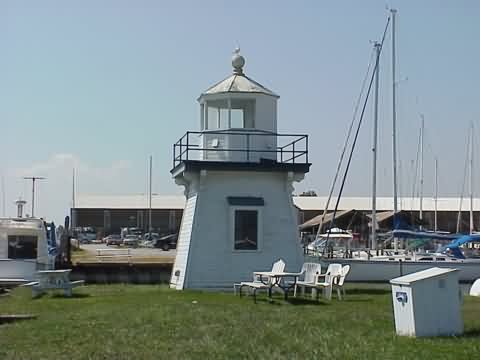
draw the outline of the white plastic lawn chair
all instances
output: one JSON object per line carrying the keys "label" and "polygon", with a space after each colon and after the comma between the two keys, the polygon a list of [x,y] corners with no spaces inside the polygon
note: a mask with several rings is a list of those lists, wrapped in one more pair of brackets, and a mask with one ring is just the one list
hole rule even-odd
{"label": "white plastic lawn chair", "polygon": [[342,267],[340,274],[340,276],[336,277],[333,283],[333,287],[337,290],[337,296],[339,300],[342,300],[342,293],[343,291],[343,296],[345,296],[345,290],[343,286],[345,281],[345,279],[350,270],[350,265],[346,265]]}
{"label": "white plastic lawn chair", "polygon": [[[274,284],[271,282],[276,280],[274,279],[276,278],[270,277],[267,282],[263,282],[260,276],[257,276],[254,274],[252,282],[241,282],[239,285],[239,292],[240,298],[242,295],[242,288],[247,287],[252,290],[252,294],[254,298],[254,302],[256,302],[256,291],[259,289],[271,289]],[[286,263],[281,259],[273,264],[271,272],[274,273],[280,273],[284,272]]]}
{"label": "white plastic lawn chair", "polygon": [[330,275],[335,276],[339,276],[341,275],[342,265],[337,263],[331,263],[333,264],[329,264],[328,269],[327,267],[326,273],[318,275],[321,277],[321,276]]}
{"label": "white plastic lawn chair", "polygon": [[321,264],[315,263],[304,263],[302,267],[301,271],[304,275],[303,279],[296,282],[294,290],[294,297],[296,297],[297,287],[301,288],[302,297],[304,295],[306,287],[314,287],[317,280],[317,275],[321,274]]}
{"label": "white plastic lawn chair", "polygon": [[[333,263],[328,266],[326,273],[317,276],[317,280],[314,286],[315,290],[322,289],[323,295],[326,299],[331,300],[333,287],[336,280],[341,274],[342,266],[341,264]],[[317,300],[318,298],[318,291],[317,293]]]}
{"label": "white plastic lawn chair", "polygon": [[[316,292],[316,299],[318,300],[319,295],[318,290],[322,290],[323,297],[327,299],[327,300],[331,300],[332,296],[332,292],[334,280],[335,280],[335,276],[334,276],[330,274],[326,274],[324,275],[323,276],[323,280],[320,281],[320,277],[317,277],[317,281],[318,280],[315,284],[314,288]],[[312,294],[313,298],[314,294]]]}
{"label": "white plastic lawn chair", "polygon": [[281,259],[279,260],[273,264],[271,272],[274,273],[280,273],[284,272],[286,266],[285,262]]}

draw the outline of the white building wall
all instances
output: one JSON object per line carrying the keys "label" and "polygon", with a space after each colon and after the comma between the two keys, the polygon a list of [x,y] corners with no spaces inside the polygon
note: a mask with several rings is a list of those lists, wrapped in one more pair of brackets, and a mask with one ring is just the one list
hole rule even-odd
{"label": "white building wall", "polygon": [[[288,271],[300,271],[302,254],[297,231],[297,220],[291,200],[292,183],[293,179],[283,172],[220,172],[208,171],[191,182],[189,187],[199,187],[193,225],[188,251],[182,243],[172,273],[172,283],[176,272],[182,266],[186,266],[186,273],[183,282],[183,288],[231,288],[233,284],[240,281],[251,280],[253,271],[270,270],[273,262],[281,258],[285,260]],[[229,204],[227,200],[227,196],[254,197],[262,197],[265,203],[261,210],[262,220],[258,223],[263,225],[258,251],[235,251]],[[181,288],[181,282],[178,282],[177,289]],[[181,241],[185,237],[181,235]]]}
{"label": "white building wall", "polygon": [[460,289],[458,283],[458,271],[422,281],[419,281],[412,284],[413,302],[415,326],[415,336],[430,336],[453,335],[463,333],[463,322],[460,303],[461,295]]}
{"label": "white building wall", "polygon": [[271,96],[261,94],[257,94],[255,98],[256,99],[255,120],[255,129],[260,130],[267,131],[275,133],[277,132],[277,99]]}
{"label": "white building wall", "polygon": [[186,270],[191,240],[192,231],[197,200],[197,195],[192,194],[187,200],[182,219],[177,246],[175,261],[171,277],[170,287],[178,289],[182,289],[184,284]]}
{"label": "white building wall", "polygon": [[[394,307],[395,320],[396,332],[400,335],[411,336],[415,336],[415,324],[413,307],[412,302],[412,288],[409,286],[398,285],[392,285],[392,295]],[[396,296],[397,292],[406,293],[407,299],[407,303],[403,304],[399,304]]]}

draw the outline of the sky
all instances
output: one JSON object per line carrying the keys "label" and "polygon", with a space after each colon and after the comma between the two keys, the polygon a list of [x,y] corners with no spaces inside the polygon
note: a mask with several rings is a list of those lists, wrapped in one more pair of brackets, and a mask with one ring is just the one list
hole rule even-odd
{"label": "sky", "polygon": [[[388,15],[387,6],[398,8],[396,25],[399,186],[400,195],[411,196],[415,180],[414,162],[416,158],[421,114],[425,117],[424,194],[431,197],[434,189],[434,157],[439,161],[439,196],[460,196],[463,180],[467,138],[473,121],[475,138],[480,134],[479,85],[480,29],[478,1],[284,1],[160,1],[130,0],[37,1],[1,0],[0,7],[0,172],[3,186],[0,194],[1,216],[15,215],[14,201],[20,196],[31,202],[31,184],[22,176],[43,176],[48,179],[37,182],[35,215],[61,222],[72,203],[72,171],[76,168],[77,194],[146,194],[148,157],[153,155],[153,192],[161,194],[183,194],[171,178],[172,146],[187,130],[199,130],[199,106],[195,99],[207,88],[230,74],[232,50],[238,46],[246,59],[245,74],[281,95],[278,107],[278,132],[309,134],[311,170],[294,191],[314,190],[320,195],[327,195],[372,52],[372,41],[380,40]],[[380,61],[378,195],[392,196],[391,134],[392,114],[391,36],[388,32]],[[369,101],[344,191],[345,196],[371,196],[373,110]],[[474,168],[480,169],[477,155]]]}

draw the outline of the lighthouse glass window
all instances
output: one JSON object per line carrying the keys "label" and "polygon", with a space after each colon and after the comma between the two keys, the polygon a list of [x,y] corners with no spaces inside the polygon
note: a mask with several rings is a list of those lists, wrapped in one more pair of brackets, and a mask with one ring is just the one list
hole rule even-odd
{"label": "lighthouse glass window", "polygon": [[234,217],[234,250],[258,250],[258,210],[235,210]]}

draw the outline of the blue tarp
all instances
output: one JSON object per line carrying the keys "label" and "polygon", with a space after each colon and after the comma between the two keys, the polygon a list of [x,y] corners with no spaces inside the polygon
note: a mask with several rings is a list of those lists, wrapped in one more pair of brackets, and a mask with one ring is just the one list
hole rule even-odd
{"label": "blue tarp", "polygon": [[446,245],[442,248],[439,250],[442,252],[448,252],[455,257],[464,259],[465,258],[463,254],[460,250],[460,246],[470,242],[480,242],[480,234],[476,235],[465,235],[458,238]]}
{"label": "blue tarp", "polygon": [[462,234],[452,234],[433,232],[424,231],[404,230],[393,230],[392,233],[393,236],[399,238],[423,239],[428,240],[451,240],[456,239],[462,236]]}

